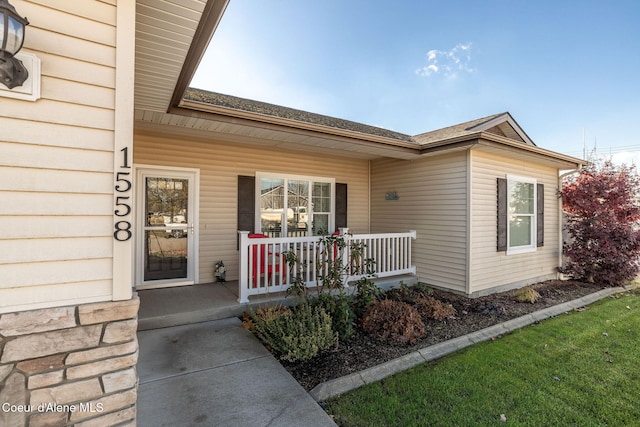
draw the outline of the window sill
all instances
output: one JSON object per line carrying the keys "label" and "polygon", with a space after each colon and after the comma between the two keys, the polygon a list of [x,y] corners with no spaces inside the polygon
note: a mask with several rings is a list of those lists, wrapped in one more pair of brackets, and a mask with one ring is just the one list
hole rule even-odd
{"label": "window sill", "polygon": [[519,254],[536,252],[537,248],[535,247],[534,247],[529,246],[525,247],[508,248],[505,255],[515,255]]}

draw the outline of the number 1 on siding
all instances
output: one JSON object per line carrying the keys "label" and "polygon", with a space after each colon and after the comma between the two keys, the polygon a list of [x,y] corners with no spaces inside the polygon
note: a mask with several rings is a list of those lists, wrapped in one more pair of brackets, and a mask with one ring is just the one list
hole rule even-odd
{"label": "number 1 on siding", "polygon": [[130,168],[129,164],[128,163],[128,147],[124,147],[124,148],[120,150],[123,154],[123,165],[120,167],[125,168]]}

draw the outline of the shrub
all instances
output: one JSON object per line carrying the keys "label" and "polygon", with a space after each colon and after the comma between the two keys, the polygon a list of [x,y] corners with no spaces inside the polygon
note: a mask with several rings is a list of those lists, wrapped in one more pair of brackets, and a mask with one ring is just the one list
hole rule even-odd
{"label": "shrub", "polygon": [[385,299],[368,308],[362,319],[362,329],[369,333],[385,340],[389,340],[403,344],[413,344],[419,338],[425,334],[425,326],[420,315],[415,308],[404,302]]}
{"label": "shrub", "polygon": [[516,301],[521,302],[527,302],[532,304],[542,297],[536,290],[529,286],[519,289],[514,292],[514,297]]}
{"label": "shrub", "polygon": [[429,318],[437,320],[443,320],[449,317],[456,315],[457,313],[456,309],[450,304],[446,304],[430,296],[424,296],[417,300],[414,306],[420,315],[424,318]]}
{"label": "shrub", "polygon": [[318,306],[313,307],[308,304],[302,304],[289,315],[275,316],[263,319],[256,316],[252,319],[255,324],[254,328],[255,334],[278,354],[281,359],[292,362],[309,360],[321,351],[329,348],[336,343],[337,336],[333,330],[331,318],[322,307]]}
{"label": "shrub", "polygon": [[258,309],[257,311],[244,312],[242,326],[252,332],[254,332],[256,322],[262,322],[271,321],[279,317],[291,315],[291,310],[289,307],[281,305],[277,305]]}
{"label": "shrub", "polygon": [[331,317],[333,330],[337,335],[339,340],[345,339],[351,336],[355,333],[354,324],[356,315],[352,309],[350,302],[351,298],[343,293],[334,296],[326,293],[322,293],[316,297],[309,300],[309,304],[313,307],[320,307],[324,309],[327,314]]}
{"label": "shrub", "polygon": [[640,253],[640,230],[637,223],[640,218],[640,200],[638,196],[640,189],[640,177],[637,173],[635,167],[615,166],[610,162],[595,162],[582,169],[579,174],[566,179],[561,192],[564,210],[567,214],[566,228],[572,239],[563,246],[568,260],[560,271],[574,278],[614,286],[622,284],[626,281],[633,280],[640,271],[638,260]]}
{"label": "shrub", "polygon": [[386,293],[386,297],[393,300],[398,301],[404,302],[409,304],[413,304],[425,295],[423,292],[422,288],[410,287],[403,283],[401,283],[400,287],[391,289]]}
{"label": "shrub", "polygon": [[433,293],[433,289],[431,288],[426,284],[422,282],[417,282],[413,287],[414,290],[426,296],[431,296]]}
{"label": "shrub", "polygon": [[356,316],[360,317],[364,314],[368,307],[380,300],[383,294],[382,290],[371,280],[367,277],[363,277],[356,282],[356,293],[352,299],[352,306]]}

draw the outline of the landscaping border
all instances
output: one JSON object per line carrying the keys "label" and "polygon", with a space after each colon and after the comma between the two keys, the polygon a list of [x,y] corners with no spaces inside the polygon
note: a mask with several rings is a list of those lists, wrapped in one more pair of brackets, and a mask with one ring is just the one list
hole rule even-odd
{"label": "landscaping border", "polygon": [[314,387],[309,393],[318,402],[323,401],[405,370],[426,362],[437,359],[477,343],[489,340],[497,336],[509,333],[521,328],[548,318],[588,305],[612,295],[630,290],[624,287],[616,287],[614,288],[607,288],[580,298],[550,307],[488,327],[469,334],[426,347],[403,356],[349,375],[324,382]]}

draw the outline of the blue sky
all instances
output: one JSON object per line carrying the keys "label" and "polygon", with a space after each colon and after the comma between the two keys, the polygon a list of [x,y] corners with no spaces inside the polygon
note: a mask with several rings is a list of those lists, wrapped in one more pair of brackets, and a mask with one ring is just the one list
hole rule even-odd
{"label": "blue sky", "polygon": [[495,1],[429,1],[327,0],[320,2],[293,0],[231,0],[196,74],[190,86],[361,122],[413,135],[508,110],[538,146],[581,158],[584,134],[588,151],[596,145],[598,154],[613,154],[614,160],[640,163],[640,138],[635,130],[640,120],[640,1],[499,0]]}

